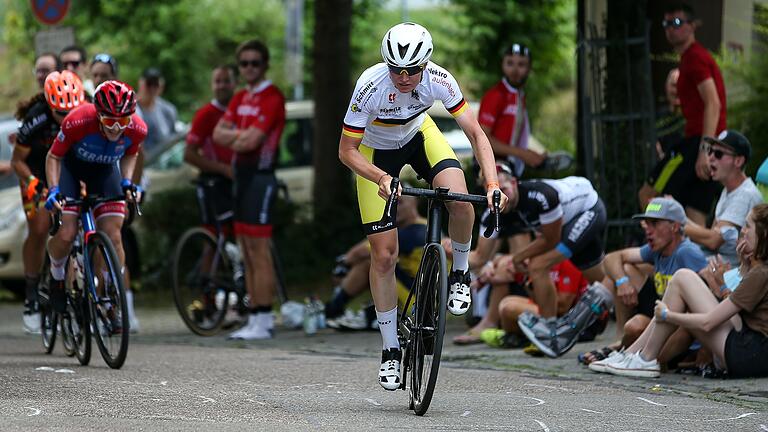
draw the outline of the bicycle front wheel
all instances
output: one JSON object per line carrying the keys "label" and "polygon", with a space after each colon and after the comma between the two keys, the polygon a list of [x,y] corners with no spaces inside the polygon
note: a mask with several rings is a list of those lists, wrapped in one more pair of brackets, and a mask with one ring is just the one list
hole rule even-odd
{"label": "bicycle front wheel", "polygon": [[90,360],[92,347],[89,316],[88,309],[88,303],[81,288],[73,280],[73,287],[68,290],[68,307],[67,311],[68,318],[63,324],[63,330],[66,328],[71,337],[74,354],[82,366],[88,365]]}
{"label": "bicycle front wheel", "polygon": [[178,242],[173,261],[173,290],[176,307],[183,321],[193,333],[203,336],[215,335],[222,327],[229,304],[229,293],[234,291],[234,283],[233,268],[226,253],[219,247],[215,237],[205,228],[192,228],[185,233]]}
{"label": "bicycle front wheel", "polygon": [[415,304],[410,310],[408,318],[413,324],[409,340],[408,355],[408,367],[410,374],[410,397],[416,415],[424,415],[429,408],[437,381],[445,328],[447,302],[448,276],[445,252],[440,244],[429,244],[425,249],[413,289],[415,289]]}
{"label": "bicycle front wheel", "polygon": [[120,263],[111,241],[103,232],[96,231],[89,239],[86,244],[86,276],[91,292],[89,296],[90,314],[97,345],[101,354],[108,366],[114,369],[119,369],[124,363],[127,355],[129,336],[129,325],[125,292],[125,286]]}

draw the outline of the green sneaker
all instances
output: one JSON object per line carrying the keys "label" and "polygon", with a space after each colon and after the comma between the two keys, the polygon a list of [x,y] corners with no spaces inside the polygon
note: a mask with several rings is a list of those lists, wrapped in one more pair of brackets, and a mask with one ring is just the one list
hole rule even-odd
{"label": "green sneaker", "polygon": [[479,336],[480,340],[487,344],[489,346],[496,348],[502,348],[504,343],[504,338],[506,334],[505,330],[494,328],[490,328],[482,331]]}

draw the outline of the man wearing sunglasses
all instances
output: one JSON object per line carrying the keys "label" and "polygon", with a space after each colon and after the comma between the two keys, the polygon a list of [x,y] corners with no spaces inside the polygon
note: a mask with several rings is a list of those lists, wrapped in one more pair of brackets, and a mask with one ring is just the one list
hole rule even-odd
{"label": "man wearing sunglasses", "polygon": [[726,97],[724,84],[719,68],[707,49],[696,40],[695,33],[699,23],[691,7],[683,3],[674,3],[667,6],[662,23],[667,39],[680,58],[677,94],[685,121],[684,138],[671,148],[657,166],[640,193],[642,207],[646,205],[648,200],[658,194],[670,194],[684,207],[689,218],[700,225],[704,224],[720,187],[716,182],[710,179],[708,155],[698,149],[703,138],[715,136],[726,128]]}
{"label": "man wearing sunglasses", "polygon": [[234,185],[234,230],[244,258],[246,286],[250,297],[250,315],[246,325],[229,336],[233,339],[254,340],[272,338],[275,320],[272,309],[275,288],[275,276],[270,244],[272,233],[272,213],[277,190],[277,180],[274,173],[281,135],[285,125],[285,99],[279,89],[265,78],[269,63],[269,50],[261,41],[251,40],[243,43],[235,50],[240,74],[246,82],[246,88],[236,93],[232,98],[223,117],[219,121],[213,131],[213,143],[231,148],[235,154],[233,159]]}
{"label": "man wearing sunglasses", "polygon": [[81,79],[85,91],[88,96],[92,96],[95,89],[94,82],[87,77],[88,65],[86,52],[84,48],[78,45],[71,45],[61,50],[59,57],[63,70],[68,70],[76,74]]}
{"label": "man wearing sunglasses", "polygon": [[[132,88],[126,84],[118,81],[106,81],[96,88],[93,104],[86,104],[72,110],[65,118],[48,154],[46,162],[46,172],[49,188],[45,208],[62,210],[62,225],[57,234],[47,243],[51,264],[51,302],[54,309],[63,313],[65,306],[64,286],[65,264],[77,229],[78,207],[63,206],[64,200],[80,198],[81,182],[85,184],[88,193],[109,198],[124,195],[130,199],[137,189],[131,181],[138,153],[146,136],[146,126],[143,120],[135,114],[136,96]],[[98,229],[109,235],[122,265],[126,262],[122,244],[121,229],[126,210],[125,201],[98,204],[93,210]]]}
{"label": "man wearing sunglasses", "polygon": [[[381,47],[383,62],[368,68],[358,80],[345,117],[339,147],[340,160],[356,174],[357,192],[363,227],[371,246],[370,284],[383,341],[382,361],[377,381],[387,390],[394,390],[400,386],[400,347],[397,337],[397,297],[395,271],[398,253],[398,236],[396,223],[382,226],[378,223],[382,217],[392,178],[398,176],[405,164],[411,165],[419,175],[435,187],[446,187],[455,192],[467,192],[464,174],[454,152],[433,121],[425,112],[439,99],[453,116],[471,143],[487,182],[489,207],[495,190],[499,190],[491,145],[464,98],[457,82],[447,70],[429,60],[433,52],[432,36],[423,26],[408,22],[393,26],[384,36]],[[471,302],[470,289],[469,258],[474,212],[472,204],[452,202],[445,204],[449,212],[449,229],[453,252],[452,270],[448,278],[449,287],[448,310],[457,316],[467,312]],[[506,197],[502,192],[502,209],[506,203]]]}
{"label": "man wearing sunglasses", "polygon": [[701,152],[708,155],[709,169],[714,180],[722,184],[723,188],[715,210],[715,218],[711,227],[707,228],[703,225],[688,221],[685,226],[685,233],[694,242],[702,246],[705,255],[711,257],[718,255],[735,269],[739,264],[736,247],[740,229],[744,226],[749,211],[756,205],[762,202],[762,196],[751,178],[746,175],[744,171],[752,152],[750,143],[744,135],[736,131],[726,130],[719,134],[717,138],[704,138]]}

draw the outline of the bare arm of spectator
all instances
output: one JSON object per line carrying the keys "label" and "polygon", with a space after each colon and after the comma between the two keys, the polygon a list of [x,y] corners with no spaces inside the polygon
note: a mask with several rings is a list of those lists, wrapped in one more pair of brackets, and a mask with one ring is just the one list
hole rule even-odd
{"label": "bare arm of spectator", "polygon": [[216,173],[231,179],[233,178],[233,174],[231,165],[209,159],[200,154],[200,148],[195,146],[187,145],[184,154],[184,161],[191,165],[196,167],[203,172]]}
{"label": "bare arm of spectator", "polygon": [[236,138],[232,144],[231,147],[234,151],[240,153],[254,151],[263,143],[266,138],[266,134],[257,127],[251,126],[241,132]]}
{"label": "bare arm of spectator", "polygon": [[616,283],[616,294],[626,306],[634,306],[638,303],[637,296],[640,288],[636,287],[624,270],[624,264],[636,264],[644,262],[641,255],[640,248],[628,248],[608,254],[603,263],[604,269],[606,273],[614,282],[621,281],[621,283]]}
{"label": "bare arm of spectator", "polygon": [[364,239],[356,244],[346,252],[344,256],[345,258],[344,260],[346,264],[352,266],[366,259],[370,258],[370,249],[368,241]]}
{"label": "bare arm of spectator", "polygon": [[685,235],[689,237],[693,242],[706,247],[711,250],[717,250],[725,241],[720,231],[721,227],[732,226],[738,228],[737,226],[726,221],[716,221],[711,228],[707,228],[695,223],[689,219],[684,227]]}
{"label": "bare arm of spectator", "polygon": [[[697,89],[704,103],[702,137],[714,137],[717,131],[716,130],[721,108],[721,102],[719,98],[714,80],[711,77],[698,84]],[[700,150],[696,165],[696,172],[698,177],[703,180],[710,179],[710,172],[708,159],[708,155]]]}
{"label": "bare arm of spectator", "polygon": [[511,145],[503,143],[494,136],[490,127],[484,125],[480,125],[483,131],[489,139],[494,155],[501,156],[511,156],[521,159],[527,166],[536,167],[542,164],[546,158],[546,153],[540,154],[529,149],[524,149]]}
{"label": "bare arm of spectator", "polygon": [[216,144],[228,147],[231,147],[234,142],[240,133],[240,130],[235,127],[234,123],[221,119],[217,124],[213,132],[213,140]]}

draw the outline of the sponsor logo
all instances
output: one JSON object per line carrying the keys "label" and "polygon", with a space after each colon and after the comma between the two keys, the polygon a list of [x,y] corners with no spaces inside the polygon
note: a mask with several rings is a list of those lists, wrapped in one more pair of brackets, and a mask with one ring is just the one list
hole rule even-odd
{"label": "sponsor logo", "polygon": [[391,227],[394,223],[393,221],[389,221],[384,225],[380,225],[376,224],[371,226],[372,231],[376,232],[377,231]]}
{"label": "sponsor logo", "polygon": [[253,116],[258,116],[260,111],[260,107],[258,106],[245,105],[241,105],[237,107],[237,115],[242,117]]}
{"label": "sponsor logo", "polygon": [[516,115],[518,107],[516,103],[512,104],[510,104],[506,106],[504,111],[503,114],[506,115]]}
{"label": "sponsor logo", "polygon": [[453,88],[452,89],[452,85],[448,80],[441,78],[439,78],[435,76],[436,77],[432,77],[432,82],[442,86],[446,88],[448,92],[451,97],[455,97],[455,92]]}
{"label": "sponsor logo", "polygon": [[353,103],[350,108],[350,111],[353,112],[359,112],[361,111],[357,103]]}
{"label": "sponsor logo", "polygon": [[411,93],[411,97],[417,100],[420,100],[420,97],[417,90],[415,88]]}
{"label": "sponsor logo", "polygon": [[356,102],[361,102],[366,93],[373,88],[375,89],[373,86],[373,81],[370,81],[359,91],[355,98]]}
{"label": "sponsor logo", "polygon": [[582,214],[574,225],[567,238],[572,242],[576,242],[586,229],[594,218],[595,214],[593,211],[587,211]]}
{"label": "sponsor logo", "polygon": [[546,198],[541,192],[535,191],[529,191],[528,196],[529,199],[532,199],[537,201],[541,204],[542,208],[544,211],[549,210],[549,204],[546,199]]}
{"label": "sponsor logo", "polygon": [[419,103],[417,104],[412,104],[407,107],[409,111],[416,111],[424,107],[426,105]]}
{"label": "sponsor logo", "polygon": [[57,135],[56,139],[59,141],[63,142],[65,139],[65,135],[63,131],[64,130],[60,130],[58,134]]}
{"label": "sponsor logo", "polygon": [[443,72],[433,68],[428,68],[428,72],[429,71],[431,75],[435,75],[437,77],[446,78],[448,77],[447,73]]}
{"label": "sponsor logo", "polygon": [[389,103],[394,103],[396,100],[396,93],[391,93],[388,95],[388,99]]}
{"label": "sponsor logo", "polygon": [[401,113],[402,107],[396,106],[398,107],[386,108],[381,108],[380,110],[380,114],[387,115],[393,115]]}
{"label": "sponsor logo", "polygon": [[96,153],[92,152],[87,149],[83,147],[77,147],[77,157],[88,162],[107,164],[117,162],[121,157],[121,155],[108,155]]}

